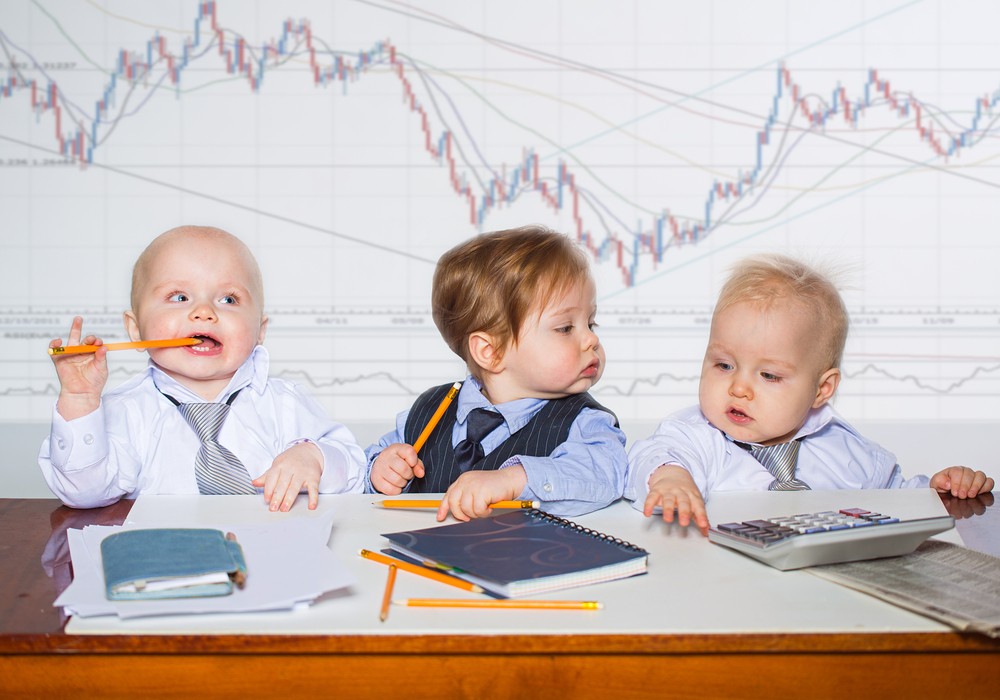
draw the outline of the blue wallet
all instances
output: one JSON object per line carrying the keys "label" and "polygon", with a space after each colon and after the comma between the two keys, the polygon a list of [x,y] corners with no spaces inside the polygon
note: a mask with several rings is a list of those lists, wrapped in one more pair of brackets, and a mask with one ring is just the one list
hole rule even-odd
{"label": "blue wallet", "polygon": [[222,531],[214,529],[154,528],[121,531],[107,537],[100,543],[107,598],[113,600],[138,600],[229,595],[235,586],[242,587],[247,575],[247,569],[242,549],[234,537],[225,535]]}

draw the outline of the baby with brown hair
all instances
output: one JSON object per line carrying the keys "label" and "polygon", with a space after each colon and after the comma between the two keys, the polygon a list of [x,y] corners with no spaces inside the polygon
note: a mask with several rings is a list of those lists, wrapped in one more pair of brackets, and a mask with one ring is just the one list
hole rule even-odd
{"label": "baby with brown hair", "polygon": [[584,251],[564,235],[534,226],[479,235],[447,251],[438,262],[433,283],[432,301],[434,322],[451,349],[465,361],[469,373],[459,392],[418,457],[413,444],[452,384],[443,385],[424,392],[408,410],[397,415],[396,428],[368,449],[370,491],[392,495],[404,492],[446,492],[437,518],[442,521],[450,512],[461,521],[490,514],[492,502],[515,499],[540,500],[545,510],[568,516],[602,508],[622,496],[626,463],[625,438],[614,415],[587,394],[604,373],[605,355],[596,332],[596,290]]}

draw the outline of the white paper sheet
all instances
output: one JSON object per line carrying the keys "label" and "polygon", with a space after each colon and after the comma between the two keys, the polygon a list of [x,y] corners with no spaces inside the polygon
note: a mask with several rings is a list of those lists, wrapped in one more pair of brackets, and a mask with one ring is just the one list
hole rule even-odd
{"label": "white paper sheet", "polygon": [[[123,526],[94,526],[67,532],[74,570],[74,581],[53,604],[65,607],[70,614],[85,617],[114,614],[123,619],[144,616],[287,610],[309,603],[325,593],[349,587],[355,582],[354,577],[337,559],[327,546],[333,522],[333,511],[329,509],[322,513],[310,512],[300,517],[273,517],[256,498],[247,501],[244,517],[219,516],[218,511],[206,511],[193,522],[190,511],[157,511],[145,517],[141,497],[134,508],[139,508],[138,518],[130,517]],[[243,549],[248,571],[246,585],[228,596],[137,601],[111,601],[106,598],[99,546],[104,537],[122,530],[160,526],[211,527],[235,534]]]}

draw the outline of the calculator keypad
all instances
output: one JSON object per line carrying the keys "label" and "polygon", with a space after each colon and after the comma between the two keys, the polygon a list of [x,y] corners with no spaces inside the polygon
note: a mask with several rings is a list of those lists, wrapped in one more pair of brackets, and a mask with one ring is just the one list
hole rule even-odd
{"label": "calculator keypad", "polygon": [[838,511],[826,511],[759,520],[727,523],[716,526],[719,531],[738,537],[765,547],[795,537],[826,532],[898,523],[900,519],[859,508],[845,508]]}
{"label": "calculator keypad", "polygon": [[787,570],[836,563],[902,555],[912,552],[927,538],[954,527],[954,519],[947,515],[901,520],[886,514],[861,508],[846,508],[838,510],[731,522],[711,527],[707,535],[711,542],[733,549],[780,570]]}

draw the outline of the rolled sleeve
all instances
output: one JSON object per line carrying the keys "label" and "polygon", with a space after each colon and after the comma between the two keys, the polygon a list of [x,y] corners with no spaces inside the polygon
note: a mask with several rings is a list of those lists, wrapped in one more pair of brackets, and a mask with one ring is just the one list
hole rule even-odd
{"label": "rolled sleeve", "polygon": [[[397,414],[395,429],[383,435],[378,442],[365,449],[366,467],[363,488],[365,493],[378,493],[371,484],[371,472],[375,461],[381,452],[390,445],[404,442],[405,425],[409,414],[409,408]],[[404,492],[409,488],[409,484],[406,485]]]}
{"label": "rolled sleeve", "polygon": [[51,425],[50,438],[50,458],[53,466],[58,469],[81,470],[90,468],[106,459],[109,451],[103,404],[94,411],[84,416],[67,422],[54,408]]}
{"label": "rolled sleeve", "polygon": [[624,433],[614,425],[614,416],[604,411],[587,408],[582,411],[571,426],[567,440],[556,448],[551,455],[544,457],[517,456],[517,460],[523,467],[527,476],[527,484],[520,497],[524,499],[543,501],[543,509],[558,515],[578,515],[603,508],[621,497],[624,487],[627,460]]}
{"label": "rolled sleeve", "polygon": [[711,442],[696,434],[701,428],[678,419],[668,418],[660,423],[653,435],[635,443],[629,453],[625,498],[631,501],[634,508],[641,510],[649,491],[649,480],[656,469],[664,465],[677,465],[688,471],[700,492],[704,495],[710,490],[711,483],[710,466],[714,462],[720,463],[726,456],[709,454]]}
{"label": "rolled sleeve", "polygon": [[39,455],[38,462],[45,480],[51,491],[70,507],[87,508],[107,505],[115,502],[125,494],[109,470],[110,452],[103,401],[96,410],[82,417],[67,422],[53,406],[50,435],[43,443]]}
{"label": "rolled sleeve", "polygon": [[292,384],[280,384],[272,380],[274,387],[280,386],[288,392],[282,397],[283,408],[280,412],[283,421],[282,432],[290,438],[286,447],[305,440],[311,441],[319,447],[323,457],[322,473],[319,486],[320,493],[360,493],[364,491],[365,463],[365,454],[347,427],[330,419],[320,404],[311,396]]}
{"label": "rolled sleeve", "polygon": [[320,493],[363,493],[365,485],[365,455],[360,446],[356,443],[352,434],[342,425],[335,431],[337,435],[328,435],[316,442],[323,455],[323,469],[319,487]]}

